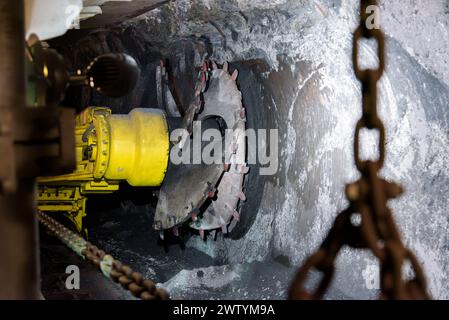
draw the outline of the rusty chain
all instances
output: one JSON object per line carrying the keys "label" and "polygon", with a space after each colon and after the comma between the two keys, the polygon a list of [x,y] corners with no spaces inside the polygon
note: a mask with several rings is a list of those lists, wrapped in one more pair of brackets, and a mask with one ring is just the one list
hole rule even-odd
{"label": "rusty chain", "polygon": [[[385,129],[377,111],[377,83],[383,74],[385,66],[385,39],[383,33],[380,29],[369,28],[367,22],[368,17],[367,10],[368,6],[378,6],[377,0],[360,0],[360,24],[353,34],[353,62],[355,75],[362,85],[362,98],[363,113],[361,119],[357,123],[355,131],[354,148],[355,165],[362,175],[359,181],[346,185],[346,196],[350,203],[349,207],[338,215],[332,228],[316,253],[309,257],[299,270],[290,288],[289,295],[290,299],[321,299],[326,292],[333,278],[335,267],[335,260],[339,252],[344,245],[357,249],[369,249],[380,262],[380,299],[430,299],[426,287],[426,281],[422,270],[413,253],[404,246],[390,210],[387,205],[388,200],[398,197],[402,192],[402,187],[395,183],[387,181],[379,177],[378,173],[383,166],[385,157]],[[360,139],[360,133],[363,128],[379,131],[379,152],[377,161],[361,160],[359,147]],[[363,38],[377,40],[379,65],[377,69],[361,69],[358,60],[359,56],[358,43]],[[314,268],[322,274],[321,280],[314,292],[308,292],[304,287],[308,274]],[[408,261],[414,272],[414,278],[410,280],[403,279],[403,266]]]}
{"label": "rusty chain", "polygon": [[169,299],[169,295],[165,290],[158,288],[152,280],[144,279],[141,273],[135,272],[128,266],[115,259],[87,241],[77,234],[71,231],[58,222],[42,212],[38,212],[38,219],[46,228],[80,256],[88,260],[100,269],[105,276],[120,284],[123,288],[131,292],[134,296],[143,300],[165,300]]}

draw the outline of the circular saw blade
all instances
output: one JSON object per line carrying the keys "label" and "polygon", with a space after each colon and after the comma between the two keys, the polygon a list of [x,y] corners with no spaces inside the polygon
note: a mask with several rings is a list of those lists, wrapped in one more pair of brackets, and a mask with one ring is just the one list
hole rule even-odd
{"label": "circular saw blade", "polygon": [[224,172],[218,184],[215,199],[198,220],[189,223],[192,228],[200,230],[210,230],[221,228],[223,232],[227,232],[227,226],[232,219],[239,220],[238,204],[240,200],[245,200],[245,196],[242,189],[243,187],[244,176],[248,171],[246,164],[246,151],[245,126],[246,118],[245,111],[242,104],[242,97],[236,83],[236,79],[238,74],[236,70],[229,76],[227,63],[225,63],[222,69],[214,68],[211,78],[211,83],[204,97],[205,106],[203,112],[199,115],[198,119],[205,119],[211,116],[219,116],[224,119],[228,128],[233,130],[225,146],[225,151],[228,151],[225,161],[227,165],[227,171]]}
{"label": "circular saw blade", "polygon": [[[241,94],[236,84],[237,70],[231,76],[228,72],[228,64],[224,63],[223,69],[218,69],[214,63],[210,76],[209,83],[206,91],[203,95],[204,103],[203,109],[197,116],[197,120],[203,122],[210,118],[217,117],[222,118],[226,124],[227,129],[234,129],[226,132],[228,135],[222,146],[224,155],[224,165],[188,164],[174,165],[170,163],[165,180],[161,189],[155,215],[154,227],[159,230],[171,228],[192,218],[190,225],[192,228],[200,230],[200,234],[204,235],[204,230],[210,230],[220,228],[225,232],[227,226],[232,219],[238,220],[239,216],[237,210],[238,202],[245,199],[242,189],[244,177],[248,170],[245,162],[246,152],[245,125],[246,118],[242,103]],[[206,209],[203,208],[206,200],[213,195],[214,199]],[[174,146],[180,148],[179,144]]]}

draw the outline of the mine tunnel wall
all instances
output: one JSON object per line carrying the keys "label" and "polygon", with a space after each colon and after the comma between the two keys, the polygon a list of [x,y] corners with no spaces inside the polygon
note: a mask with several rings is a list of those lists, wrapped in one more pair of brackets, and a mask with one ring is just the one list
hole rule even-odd
{"label": "mine tunnel wall", "polygon": [[[122,100],[111,100],[92,93],[84,93],[77,106],[109,105],[114,112],[125,113],[134,107],[156,107],[155,68],[161,58],[168,58],[172,75],[178,78],[177,98],[184,106],[192,91],[195,77],[194,67],[204,56],[221,62],[228,59],[240,72],[238,83],[248,115],[248,126],[279,130],[279,171],[273,176],[259,176],[257,167],[251,168],[247,203],[242,208],[242,225],[250,227],[247,233],[237,229],[233,237],[203,243],[197,236],[187,244],[201,249],[223,263],[239,263],[255,260],[276,259],[287,265],[296,266],[319,245],[338,212],[345,208],[344,185],[358,178],[353,159],[353,137],[355,124],[361,113],[360,86],[353,74],[351,56],[351,34],[357,21],[355,2],[330,1],[257,1],[253,3],[228,1],[181,1],[163,7],[108,31],[97,32],[80,40],[77,44],[59,48],[73,63],[73,68],[84,64],[99,53],[114,51],[129,53],[137,60],[142,72],[136,89]],[[405,242],[417,255],[427,274],[431,293],[438,298],[449,298],[444,282],[449,277],[448,236],[449,149],[449,84],[431,66],[424,68],[425,61],[404,49],[404,39],[387,36],[387,69],[379,85],[380,115],[385,122],[387,135],[387,156],[382,175],[405,186],[406,194],[390,203]],[[350,297],[353,292],[361,293],[355,298],[372,298],[379,286],[376,280],[379,265],[369,253],[344,249],[338,260],[335,286]],[[362,53],[371,62],[376,61],[372,47],[362,46]],[[363,154],[372,154],[376,141],[368,140],[363,150]],[[411,10],[413,5],[406,1],[405,6]]]}

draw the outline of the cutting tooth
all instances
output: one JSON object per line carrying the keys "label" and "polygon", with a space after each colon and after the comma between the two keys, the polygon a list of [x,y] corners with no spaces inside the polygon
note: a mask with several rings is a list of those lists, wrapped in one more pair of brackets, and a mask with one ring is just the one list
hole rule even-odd
{"label": "cutting tooth", "polygon": [[217,230],[212,230],[211,233],[212,237],[214,240],[215,242],[217,234]]}
{"label": "cutting tooth", "polygon": [[237,165],[238,169],[239,172],[245,174],[247,174],[249,171],[249,167],[248,167],[245,165]]}
{"label": "cutting tooth", "polygon": [[203,229],[199,229],[199,234],[202,240],[204,240],[205,236],[204,230]]}
{"label": "cutting tooth", "polygon": [[214,70],[218,69],[218,68],[217,64],[213,61],[212,62],[212,67]]}
{"label": "cutting tooth", "polygon": [[236,80],[238,76],[238,71],[239,70],[235,69],[231,76],[231,78],[233,81],[237,81]]}
{"label": "cutting tooth", "polygon": [[246,112],[244,108],[240,109],[240,110],[239,114],[241,119],[245,119],[246,117]]}
{"label": "cutting tooth", "polygon": [[246,201],[246,196],[244,192],[242,191],[240,191],[238,197],[239,195],[239,199],[242,201]]}
{"label": "cutting tooth", "polygon": [[234,220],[235,219],[238,221],[240,221],[240,213],[238,211],[234,210],[233,213]]}
{"label": "cutting tooth", "polygon": [[153,228],[156,230],[160,230],[162,229],[162,225],[161,221],[156,221],[155,223],[154,221]]}
{"label": "cutting tooth", "polygon": [[210,182],[207,182],[207,188],[205,192],[205,196],[209,197],[207,198],[212,198],[214,197],[216,192],[216,188],[214,188]]}
{"label": "cutting tooth", "polygon": [[163,230],[159,232],[159,236],[161,240],[164,240],[164,231]]}
{"label": "cutting tooth", "polygon": [[172,230],[174,235],[174,236],[179,237],[179,231],[177,226],[174,226]]}
{"label": "cutting tooth", "polygon": [[208,191],[207,196],[210,198],[214,198],[215,196],[215,192],[217,191],[213,190],[209,190],[211,191]]}
{"label": "cutting tooth", "polygon": [[194,212],[192,212],[191,215],[192,220],[195,221],[197,220],[197,214]]}
{"label": "cutting tooth", "polygon": [[228,61],[224,62],[222,69],[227,72],[228,70],[228,62],[226,62]]}
{"label": "cutting tooth", "polygon": [[228,233],[227,226],[226,225],[222,225],[221,227],[222,231],[223,234],[227,234]]}

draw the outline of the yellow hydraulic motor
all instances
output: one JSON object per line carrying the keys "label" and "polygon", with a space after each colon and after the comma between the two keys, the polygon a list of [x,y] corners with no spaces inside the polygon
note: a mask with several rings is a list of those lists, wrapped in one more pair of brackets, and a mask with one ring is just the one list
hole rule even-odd
{"label": "yellow hydraulic motor", "polygon": [[164,112],[158,109],[140,108],[134,109],[127,115],[112,115],[110,108],[100,107],[89,107],[77,116],[75,120],[76,168],[73,173],[51,177],[43,177],[38,179],[38,210],[46,212],[64,212],[73,222],[78,232],[87,234],[81,220],[86,214],[86,195],[111,193],[119,189],[119,181],[126,181],[132,186],[160,186],[164,179],[169,159],[169,138],[168,125]]}

